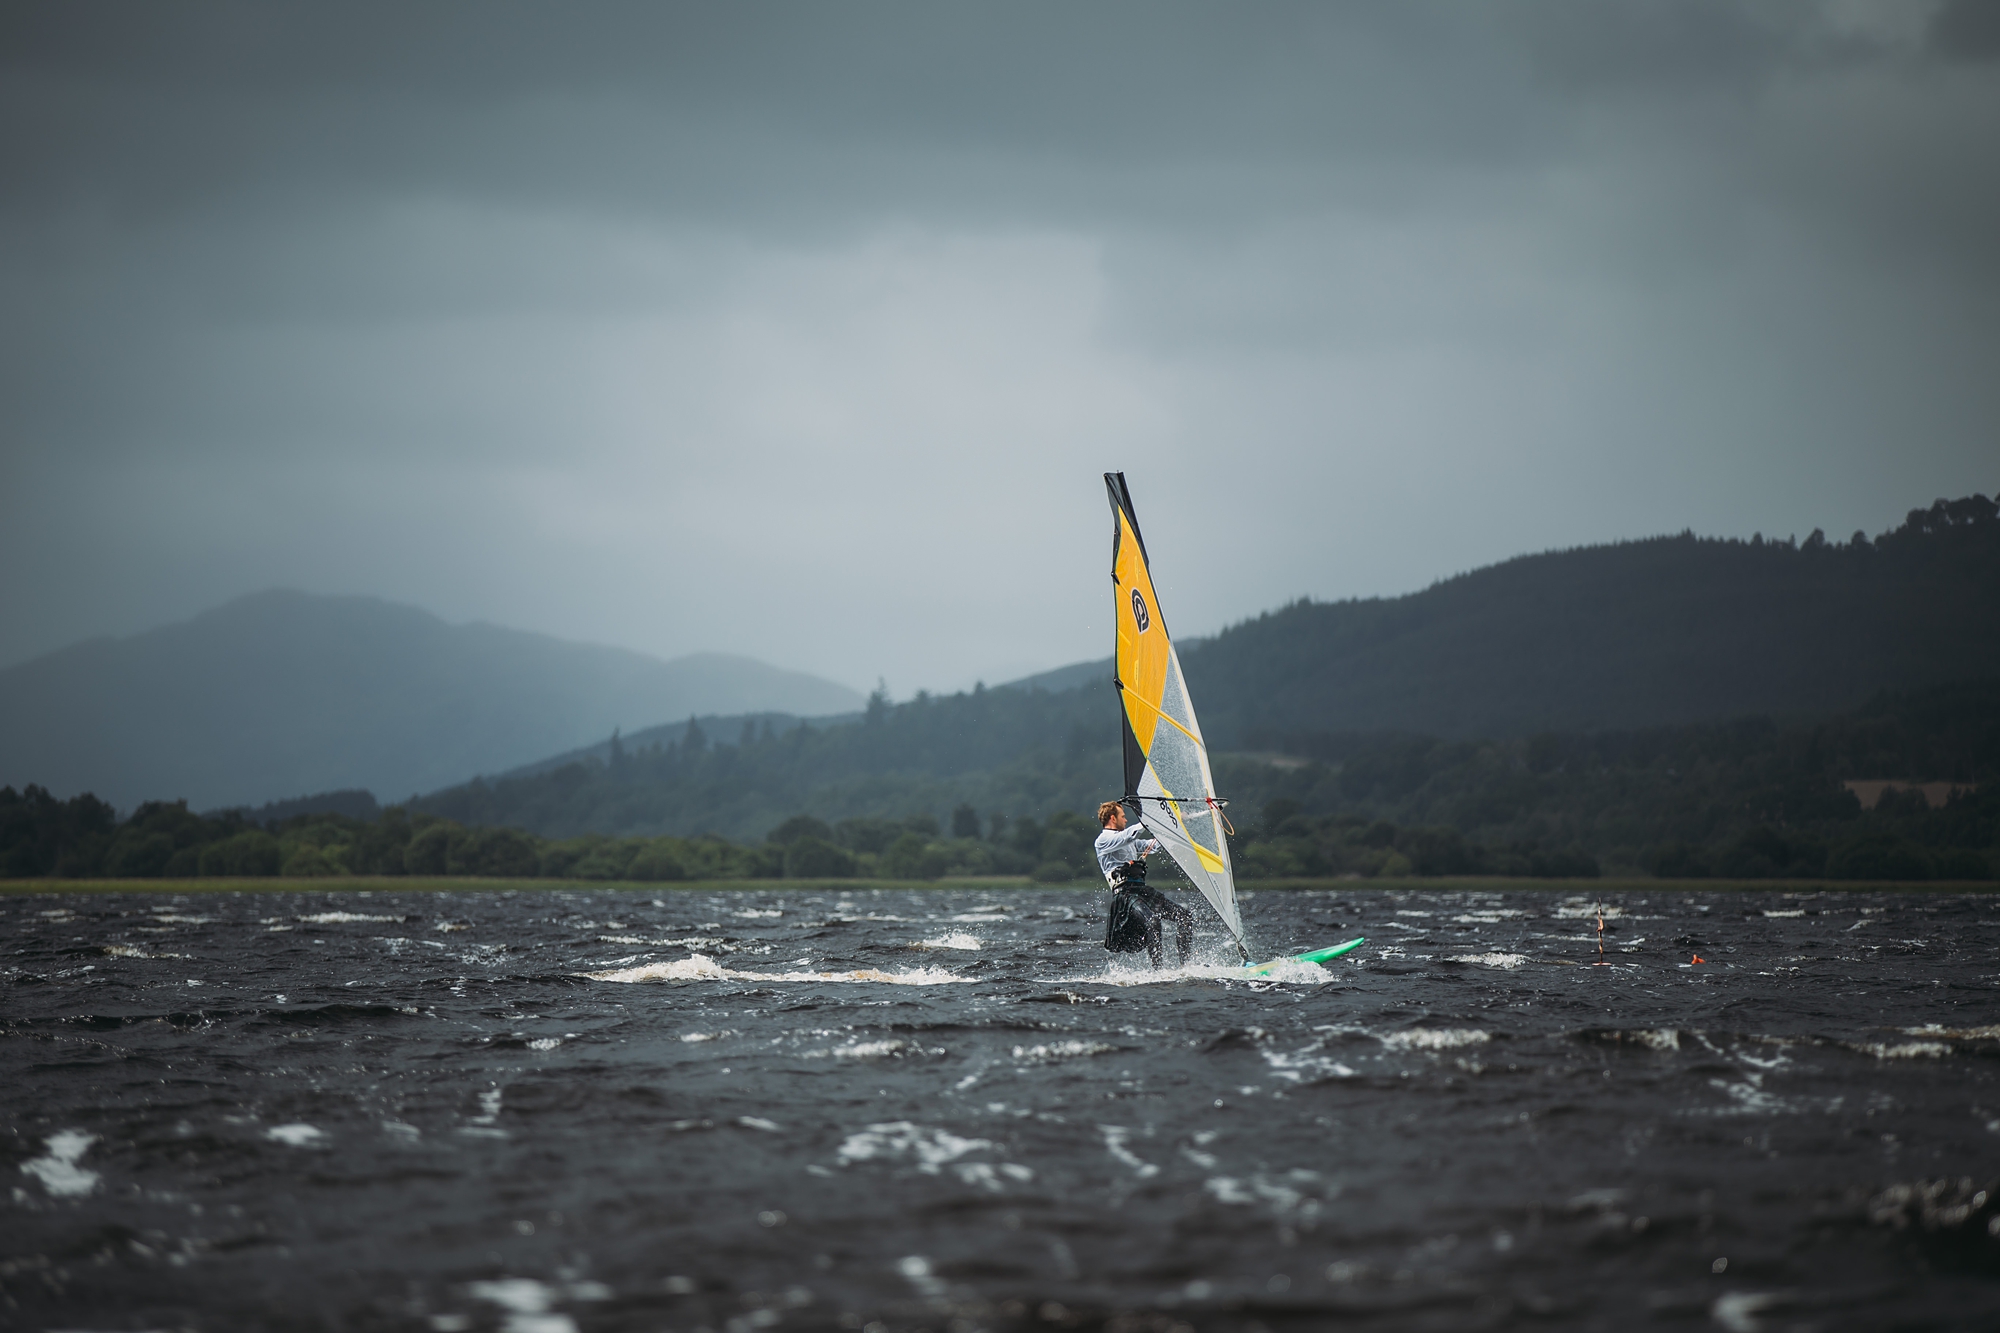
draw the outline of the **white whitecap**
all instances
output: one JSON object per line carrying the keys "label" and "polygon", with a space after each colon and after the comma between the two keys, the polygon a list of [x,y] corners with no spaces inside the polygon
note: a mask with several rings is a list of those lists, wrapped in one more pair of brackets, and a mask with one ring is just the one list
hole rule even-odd
{"label": "white whitecap", "polygon": [[316,1145],[326,1137],[323,1131],[312,1125],[303,1123],[293,1123],[268,1128],[265,1138],[296,1147],[308,1147]]}
{"label": "white whitecap", "polygon": [[509,1278],[468,1284],[467,1290],[474,1296],[498,1305],[507,1312],[502,1321],[502,1333],[576,1333],[576,1324],[570,1316],[548,1312],[555,1295],[552,1288],[531,1279]]}
{"label": "white whitecap", "polygon": [[958,975],[941,968],[923,968],[894,973],[868,968],[842,972],[790,972],[774,973],[724,968],[707,956],[697,953],[684,960],[580,974],[594,980],[622,983],[741,980],[763,983],[786,982],[849,982],[925,986],[970,982],[973,978]]}
{"label": "white whitecap", "polygon": [[1623,908],[1612,905],[1603,905],[1591,900],[1572,898],[1557,907],[1552,915],[1561,919],[1594,919],[1600,916],[1607,920],[1624,916]]}
{"label": "white whitecap", "polygon": [[1068,1040],[1030,1046],[1015,1045],[1011,1050],[1014,1060],[1030,1063],[1049,1063],[1063,1060],[1087,1057],[1114,1051],[1116,1047],[1106,1043],[1076,1040]]}
{"label": "white whitecap", "polygon": [[994,1146],[989,1140],[960,1137],[942,1129],[921,1126],[909,1121],[872,1123],[864,1129],[846,1136],[836,1155],[840,1165],[883,1159],[914,1158],[919,1172],[936,1175],[947,1165],[972,1152],[990,1150]]}
{"label": "white whitecap", "polygon": [[1328,982],[1328,973],[1320,964],[1288,958],[1247,967],[1240,965],[1192,963],[1184,967],[1153,969],[1142,964],[1132,965],[1110,964],[1104,973],[1092,976],[1056,977],[1054,981],[1105,984],[1122,987],[1182,983],[1192,980],[1316,986]]}
{"label": "white whitecap", "polygon": [[1880,1060],[1918,1058],[1939,1058],[1952,1054],[1952,1049],[1947,1043],[1935,1041],[1919,1041],[1902,1043],[1851,1043],[1849,1048]]}
{"label": "white whitecap", "polygon": [[876,1059],[900,1054],[909,1048],[909,1044],[899,1039],[888,1039],[869,1042],[856,1043],[845,1047],[834,1048],[831,1053],[835,1058],[848,1059]]}
{"label": "white whitecap", "polygon": [[1447,961],[1465,964],[1481,965],[1511,970],[1519,967],[1529,960],[1524,954],[1501,952],[1488,952],[1490,953],[1462,955],[1450,957]]}
{"label": "white whitecap", "polygon": [[46,1138],[46,1154],[22,1164],[21,1170],[39,1180],[50,1194],[61,1197],[76,1197],[90,1193],[99,1184],[100,1174],[77,1165],[81,1157],[97,1137],[79,1130],[65,1130]]}
{"label": "white whitecap", "polygon": [[1784,1293],[1739,1292],[1725,1293],[1717,1297],[1710,1307],[1711,1319],[1730,1333],[1759,1333],[1765,1326],[1759,1316],[1766,1311],[1792,1304],[1792,1298]]}
{"label": "white whitecap", "polygon": [[1947,1028],[1932,1023],[1923,1026],[1903,1029],[1907,1035],[1965,1040],[1991,1040],[2000,1039],[2000,1025],[1990,1025],[1962,1028]]}
{"label": "white whitecap", "polygon": [[1127,1145],[1131,1136],[1131,1131],[1121,1126],[1099,1124],[1098,1128],[1104,1139],[1107,1150],[1112,1157],[1129,1167],[1141,1178],[1149,1178],[1158,1174],[1160,1168],[1155,1164],[1145,1161],[1132,1152]]}
{"label": "white whitecap", "polygon": [[1415,1049],[1436,1051],[1486,1043],[1491,1040],[1491,1033],[1475,1029],[1410,1029],[1403,1031],[1380,1035],[1378,1039],[1386,1048],[1404,1050]]}
{"label": "white whitecap", "polygon": [[188,959],[188,955],[168,952],[151,953],[134,946],[119,944],[105,946],[106,955],[112,957],[161,960],[180,959]]}

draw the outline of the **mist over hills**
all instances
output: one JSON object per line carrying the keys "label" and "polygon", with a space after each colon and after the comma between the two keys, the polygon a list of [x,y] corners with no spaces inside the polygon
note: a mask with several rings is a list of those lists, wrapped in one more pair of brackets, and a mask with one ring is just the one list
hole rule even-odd
{"label": "mist over hills", "polygon": [[[1712,745],[1701,728],[1762,713],[1810,730],[1819,718],[1857,709],[1884,691],[1916,691],[2000,676],[2000,526],[1993,503],[1974,497],[1920,511],[1879,540],[1835,544],[1664,538],[1517,559],[1400,599],[1291,606],[1233,627],[1183,655],[1223,791],[1247,805],[1303,793],[1314,811],[1334,812],[1351,803],[1427,819],[1446,809],[1416,796],[1433,774],[1469,762],[1476,737],[1512,742],[1481,761],[1502,777],[1538,733],[1640,737],[1614,752],[1650,756]],[[891,704],[877,697],[859,722],[808,728],[755,727],[683,736],[665,727],[638,744],[512,778],[432,792],[419,807],[471,824],[507,824],[557,838],[586,833],[755,837],[799,811],[827,820],[921,814],[943,819],[958,807],[1038,820],[1102,800],[1119,781],[1117,705],[1108,662],[1080,664],[1009,686]],[[1925,727],[1991,726],[1994,692],[1946,692]],[[1822,788],[1842,777],[1921,775],[1838,773],[1831,757],[1803,780]],[[1493,820],[1467,814],[1492,792],[1448,807],[1481,827]],[[1500,828],[1526,808],[1506,796]]]}
{"label": "mist over hills", "polygon": [[605,737],[614,728],[702,714],[766,711],[824,714],[854,711],[864,700],[847,686],[742,657],[703,653],[666,662],[646,655],[485,624],[452,625],[422,610],[381,600],[276,590],[246,596],[190,620],[124,638],[91,640],[0,671],[0,784],[45,786],[60,795],[87,790],[121,807],[143,800],[184,798],[195,808],[250,804],[343,788],[364,788],[390,798],[508,769]]}

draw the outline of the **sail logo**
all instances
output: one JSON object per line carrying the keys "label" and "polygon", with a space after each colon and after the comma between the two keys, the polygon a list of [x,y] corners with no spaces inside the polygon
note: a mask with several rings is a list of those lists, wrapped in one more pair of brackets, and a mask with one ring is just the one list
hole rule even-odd
{"label": "sail logo", "polygon": [[1150,615],[1145,601],[1137,587],[1130,590],[1133,611],[1138,630],[1143,633],[1150,627]]}

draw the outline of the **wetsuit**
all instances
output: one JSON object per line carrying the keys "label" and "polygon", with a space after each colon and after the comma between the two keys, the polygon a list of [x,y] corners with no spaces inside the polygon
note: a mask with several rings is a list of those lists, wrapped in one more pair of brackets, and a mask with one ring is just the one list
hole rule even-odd
{"label": "wetsuit", "polygon": [[1185,964],[1193,948],[1194,914],[1145,884],[1145,854],[1160,848],[1157,840],[1148,840],[1143,824],[1135,822],[1121,830],[1105,829],[1095,841],[1095,853],[1113,891],[1107,918],[1106,949],[1112,952],[1136,952],[1143,948],[1156,969],[1164,965],[1163,932],[1167,922],[1174,924],[1179,963]]}

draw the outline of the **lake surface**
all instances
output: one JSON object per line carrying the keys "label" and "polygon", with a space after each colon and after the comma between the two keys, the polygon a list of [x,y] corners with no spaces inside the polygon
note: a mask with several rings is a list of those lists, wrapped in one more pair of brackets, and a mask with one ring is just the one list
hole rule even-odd
{"label": "lake surface", "polygon": [[2,900],[0,1324],[28,1329],[752,1330],[1397,1328],[1995,1329],[2000,1306],[2000,896],[1617,893],[1606,899],[1603,967],[1592,898],[1407,889],[1246,894],[1252,941],[1270,955],[1368,936],[1349,958],[1261,983],[1229,975],[1211,913],[1194,898],[1212,964],[1163,975],[1106,961],[1101,893],[1007,887],[864,891],[789,886],[745,890],[10,896]]}

